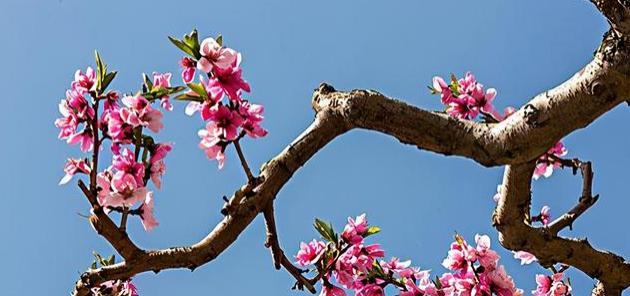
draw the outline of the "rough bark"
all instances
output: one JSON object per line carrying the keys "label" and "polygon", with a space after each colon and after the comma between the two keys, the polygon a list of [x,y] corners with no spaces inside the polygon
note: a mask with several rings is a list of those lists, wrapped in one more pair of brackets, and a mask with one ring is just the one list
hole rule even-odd
{"label": "rough bark", "polygon": [[233,195],[226,210],[227,216],[204,238],[195,245],[150,251],[141,250],[100,210],[95,211],[97,219],[92,219],[93,226],[126,258],[124,262],[85,272],[76,284],[75,295],[89,295],[89,287],[108,280],[128,278],[138,273],[173,268],[188,268],[192,270],[214,259],[233,243],[254,218],[271,204],[281,189],[297,170],[330,141],[349,130],[359,128],[377,131],[394,137],[403,143],[414,145],[421,149],[447,155],[455,155],[472,159],[485,166],[507,165],[504,177],[503,192],[493,218],[503,246],[512,250],[523,250],[535,254],[543,266],[561,262],[575,267],[601,282],[593,291],[593,295],[619,295],[630,283],[630,265],[617,255],[595,249],[585,240],[560,237],[557,232],[569,224],[565,221],[553,231],[529,226],[530,184],[535,159],[561,138],[578,129],[583,128],[614,107],[630,98],[630,44],[627,36],[630,32],[630,5],[628,0],[593,0],[594,5],[609,19],[611,27],[591,62],[564,83],[538,95],[503,122],[488,124],[456,119],[440,112],[431,112],[407,104],[374,91],[358,90],[347,92],[338,91],[324,83],[313,93],[312,106],[316,113],[314,122],[279,154],[261,167],[260,178],[245,185]]}

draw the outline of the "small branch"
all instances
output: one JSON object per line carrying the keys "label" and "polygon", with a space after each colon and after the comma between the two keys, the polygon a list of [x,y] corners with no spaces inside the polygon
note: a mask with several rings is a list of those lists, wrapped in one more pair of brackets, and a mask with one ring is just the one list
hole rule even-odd
{"label": "small branch", "polygon": [[253,183],[255,182],[255,178],[252,173],[248,165],[243,153],[242,149],[240,145],[240,139],[241,138],[237,139],[233,142],[242,166],[247,176],[248,180],[249,183]]}
{"label": "small branch", "polygon": [[104,237],[117,251],[121,256],[127,260],[129,260],[145,253],[142,249],[138,248],[131,240],[125,231],[121,230],[110,218],[104,211],[104,210],[100,205],[96,197],[87,187],[83,181],[79,180],[78,185],[80,189],[81,189],[92,206],[92,215],[88,218],[91,224],[98,234]]}
{"label": "small branch", "polygon": [[119,228],[122,231],[126,231],[127,217],[128,219],[129,209],[125,206],[123,206],[121,217],[121,220]]}
{"label": "small branch", "polygon": [[555,235],[563,229],[567,227],[571,230],[573,222],[587,210],[596,203],[600,195],[592,196],[593,173],[592,169],[591,162],[581,162],[577,161],[577,166],[581,171],[583,182],[582,195],[579,199],[579,203],[566,213],[549,224],[548,228],[549,232]]}
{"label": "small branch", "polygon": [[[99,98],[95,94],[91,94],[95,102],[91,105],[94,111],[94,117],[91,123],[91,127],[93,135],[93,145],[92,162],[92,166],[90,174],[90,190],[93,195],[96,195],[97,184],[96,180],[98,172],[98,161],[101,141],[99,138],[99,134],[98,123],[99,119],[98,115],[99,103]],[[90,201],[92,206],[98,205],[98,202],[94,203]]]}
{"label": "small branch", "polygon": [[284,253],[279,244],[274,215],[273,200],[265,208],[263,211],[266,229],[266,236],[265,247],[269,248],[271,252],[275,268],[278,270],[283,267],[297,280],[296,287],[301,290],[305,287],[312,293],[315,295],[316,291],[312,283],[306,278],[302,274],[304,271],[293,265]]}

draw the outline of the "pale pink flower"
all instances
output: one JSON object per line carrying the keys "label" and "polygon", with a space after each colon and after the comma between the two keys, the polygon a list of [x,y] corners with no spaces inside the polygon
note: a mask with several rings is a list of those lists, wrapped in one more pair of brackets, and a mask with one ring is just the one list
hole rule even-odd
{"label": "pale pink flower", "polygon": [[147,231],[152,231],[155,227],[159,225],[158,221],[155,219],[153,211],[154,207],[153,192],[147,192],[146,197],[140,208],[141,212],[140,217],[141,215],[141,222],[146,232]]}
{"label": "pale pink flower", "polygon": [[90,165],[86,159],[75,159],[69,158],[66,163],[64,167],[65,176],[60,180],[59,185],[62,185],[68,183],[76,173],[90,174],[91,170]]}
{"label": "pale pink flower", "polygon": [[541,208],[540,214],[533,218],[532,220],[536,221],[540,221],[543,225],[543,226],[547,226],[550,223],[551,219],[551,215],[550,210],[551,210],[549,206],[546,205]]}
{"label": "pale pink flower", "polygon": [[391,271],[397,273],[406,269],[410,266],[411,262],[410,260],[404,261],[401,262],[397,257],[392,257],[390,261],[389,262],[383,261],[380,262],[380,265],[383,269],[385,273],[389,273]]}
{"label": "pale pink flower", "polygon": [[515,284],[511,276],[508,275],[503,265],[502,265],[488,273],[487,274],[488,279],[491,284],[491,288],[497,295],[502,296],[511,296],[522,295],[522,291],[516,288]]}
{"label": "pale pink flower", "polygon": [[502,188],[503,188],[502,184],[498,184],[500,185],[497,185],[497,191],[495,195],[493,196],[493,200],[497,203],[498,203],[502,194]]}
{"label": "pale pink flower", "polygon": [[518,110],[513,107],[506,107],[504,110],[504,114],[502,115],[495,111],[496,112],[493,112],[494,115],[497,120],[502,121],[504,120],[513,114]]}
{"label": "pale pink flower", "polygon": [[532,295],[535,296],[549,296],[550,294],[551,287],[552,283],[553,282],[551,277],[545,275],[539,274],[537,274],[536,277],[537,289],[533,291],[532,290]]}
{"label": "pale pink flower", "polygon": [[477,244],[476,251],[476,257],[479,262],[486,270],[491,271],[495,269],[497,265],[499,259],[499,255],[495,251],[490,249],[491,245],[491,240],[487,235],[483,235],[475,234],[475,240]]}
{"label": "pale pink flower", "polygon": [[127,96],[122,99],[123,104],[128,108],[120,108],[120,116],[123,121],[133,127],[140,126],[140,125],[148,128],[155,133],[159,132],[163,128],[162,119],[163,115],[160,111],[151,107],[148,101],[143,96],[137,95],[139,96]]}
{"label": "pale pink flower", "polygon": [[316,263],[324,252],[326,247],[325,243],[317,240],[312,240],[311,242],[307,243],[302,242],[300,245],[300,249],[295,257],[297,263],[303,266],[310,265]]}
{"label": "pale pink flower", "polygon": [[161,189],[161,178],[164,173],[165,173],[166,169],[166,168],[165,164],[163,160],[161,160],[151,164],[150,175],[151,181],[155,184],[156,188]]}
{"label": "pale pink flower", "polygon": [[225,158],[224,152],[225,148],[225,143],[223,143],[221,139],[217,133],[218,129],[215,122],[209,122],[206,126],[206,128],[198,131],[198,135],[201,139],[199,146],[205,153],[208,158],[217,160],[219,169],[220,169],[224,166]]}
{"label": "pale pink flower", "polygon": [[208,74],[217,68],[221,68],[223,69],[231,67],[236,67],[240,58],[238,53],[232,49],[228,48],[224,48],[213,38],[210,37],[203,40],[200,46],[200,51],[201,57],[198,62],[197,67]]}
{"label": "pale pink flower", "polygon": [[533,254],[523,251],[516,251],[518,252],[513,252],[514,256],[515,259],[519,259],[521,261],[521,265],[525,265],[530,264],[538,260],[537,259]]}

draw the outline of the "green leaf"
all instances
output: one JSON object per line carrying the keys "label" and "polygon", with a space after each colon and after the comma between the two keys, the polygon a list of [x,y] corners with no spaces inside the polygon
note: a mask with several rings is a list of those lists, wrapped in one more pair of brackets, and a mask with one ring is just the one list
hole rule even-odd
{"label": "green leaf", "polygon": [[101,87],[102,91],[106,90],[110,83],[113,81],[117,74],[117,71],[112,71],[114,72],[107,73],[103,79],[103,81]]}
{"label": "green leaf", "polygon": [[187,94],[184,93],[184,94],[177,95],[175,98],[176,100],[189,101],[204,102],[204,101],[201,97],[197,96],[191,96]]}
{"label": "green leaf", "polygon": [[[180,40],[169,36],[168,38],[174,45],[187,54],[193,57],[196,57],[194,49],[189,46],[185,43]],[[198,51],[197,54],[199,54]]]}
{"label": "green leaf", "polygon": [[97,269],[97,264],[96,260],[94,260],[91,265],[90,268],[93,269]]}
{"label": "green leaf", "polygon": [[106,70],[104,63],[103,63],[99,53],[95,49],[95,59],[97,68],[96,87],[97,91],[101,92],[100,91],[102,87],[103,80]]}
{"label": "green leaf", "polygon": [[219,33],[216,38],[216,40],[215,38],[216,42],[220,45],[218,46],[223,46],[223,38],[222,34]]}
{"label": "green leaf", "polygon": [[316,218],[315,221],[314,226],[317,231],[322,235],[322,237],[328,241],[336,243],[338,239],[336,234],[333,229],[331,224],[330,223]]}
{"label": "green leaf", "polygon": [[363,237],[367,237],[374,234],[379,233],[381,231],[380,227],[376,226],[370,226],[368,228],[363,236]]}
{"label": "green leaf", "polygon": [[113,265],[115,262],[115,256],[113,253],[107,261],[108,264],[106,265]]}
{"label": "green leaf", "polygon": [[193,56],[198,59],[201,58],[201,54],[199,53],[200,49],[200,46],[198,37],[198,33],[196,29],[192,29],[194,30],[190,33],[184,36],[183,42],[189,47],[193,50]]}
{"label": "green leaf", "polygon": [[194,92],[204,99],[209,99],[208,94],[206,91],[204,86],[200,83],[188,83],[187,86]]}
{"label": "green leaf", "polygon": [[438,93],[436,89],[431,86],[427,86],[427,87],[430,91],[431,94],[434,95]]}
{"label": "green leaf", "polygon": [[153,83],[150,78],[146,73],[143,73],[143,77],[144,85],[147,87],[147,91],[151,91],[153,88]]}

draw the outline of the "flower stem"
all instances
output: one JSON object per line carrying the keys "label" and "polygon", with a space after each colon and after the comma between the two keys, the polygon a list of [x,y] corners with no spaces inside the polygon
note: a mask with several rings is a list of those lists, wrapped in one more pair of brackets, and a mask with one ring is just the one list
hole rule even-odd
{"label": "flower stem", "polygon": [[239,142],[240,139],[238,139],[234,141],[234,145],[236,150],[242,166],[247,176],[248,180],[250,183],[254,183],[255,179],[248,165]]}

